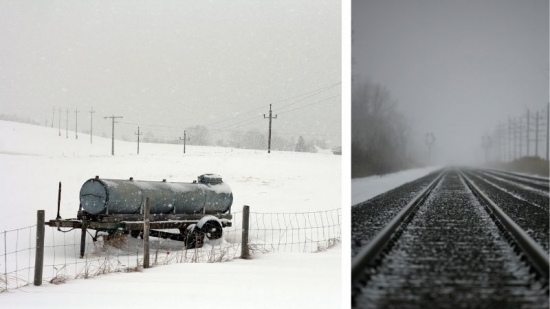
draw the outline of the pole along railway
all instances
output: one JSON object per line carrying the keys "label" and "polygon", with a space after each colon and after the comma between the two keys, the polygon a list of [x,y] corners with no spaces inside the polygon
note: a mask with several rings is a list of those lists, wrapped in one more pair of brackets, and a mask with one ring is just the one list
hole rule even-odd
{"label": "pole along railway", "polygon": [[352,304],[354,308],[548,308],[549,300],[549,206],[548,179],[489,170],[471,169],[447,169],[438,171],[352,207]]}

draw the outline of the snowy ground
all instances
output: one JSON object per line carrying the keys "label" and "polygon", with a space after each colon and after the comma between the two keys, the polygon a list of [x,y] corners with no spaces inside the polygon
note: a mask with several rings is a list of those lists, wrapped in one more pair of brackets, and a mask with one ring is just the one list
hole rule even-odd
{"label": "snowy ground", "polygon": [[[91,145],[89,135],[79,134],[79,140],[74,139],[74,132],[59,137],[57,129],[0,121],[0,191],[3,201],[0,232],[35,224],[37,209],[46,210],[46,219],[54,219],[56,211],[58,181],[63,183],[61,214],[64,218],[75,217],[78,206],[78,192],[83,182],[96,175],[105,178],[126,178],[191,182],[199,175],[206,173],[220,174],[231,187],[234,195],[233,211],[241,210],[243,205],[249,205],[252,212],[307,212],[339,208],[341,201],[341,156],[324,153],[271,152],[214,147],[187,146],[187,153],[183,156],[181,145],[140,144],[140,156],[136,155],[136,142],[116,141],[114,158],[111,154],[111,139],[95,137]],[[0,302],[11,307],[44,307],[44,303],[52,303],[57,308],[92,305],[105,307],[120,307],[129,303],[159,305],[169,304],[204,305],[206,300],[209,307],[222,303],[227,308],[278,308],[291,306],[299,308],[336,308],[341,302],[340,251],[338,247],[319,253],[281,253],[261,254],[249,261],[237,260],[216,264],[182,264],[158,267],[136,274],[112,274],[85,280],[72,280],[60,286],[26,287],[23,291],[14,291],[0,294]],[[83,292],[90,301],[83,301]],[[106,306],[101,299],[109,298]]]}
{"label": "snowy ground", "polygon": [[390,190],[408,182],[418,179],[440,168],[441,167],[425,167],[427,168],[422,168],[407,170],[381,176],[373,176],[362,178],[357,178],[352,180],[352,206],[370,199],[380,194]]}
{"label": "snowy ground", "polygon": [[206,264],[176,264],[149,269],[141,273],[115,274],[106,275],[84,280],[73,280],[61,285],[49,285],[41,287],[26,288],[22,291],[0,294],[0,302],[3,308],[131,308],[156,308],[172,306],[176,308],[186,307],[207,308],[340,308],[341,304],[340,286],[341,282],[340,249],[336,248],[323,253],[312,254],[275,253],[263,255],[257,259],[249,261],[239,259],[224,263]]}

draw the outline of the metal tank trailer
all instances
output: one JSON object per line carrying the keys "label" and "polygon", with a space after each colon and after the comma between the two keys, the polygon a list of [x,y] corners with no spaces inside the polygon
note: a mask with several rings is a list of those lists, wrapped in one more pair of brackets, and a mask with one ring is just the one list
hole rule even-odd
{"label": "metal tank trailer", "polygon": [[[157,181],[142,181],[131,178],[127,180],[117,179],[101,179],[97,176],[86,181],[82,186],[80,192],[80,207],[76,219],[61,219],[59,212],[59,203],[61,191],[61,183],[59,188],[58,211],[57,218],[46,223],[47,225],[62,228],[82,228],[81,245],[81,257],[84,253],[86,233],[89,228],[96,231],[93,241],[97,240],[98,232],[107,232],[109,236],[122,233],[137,237],[142,235],[144,227],[144,216],[146,197],[150,202],[150,223],[149,236],[158,237],[181,241],[185,243],[186,248],[192,248],[201,247],[204,237],[211,239],[218,239],[222,237],[222,227],[231,226],[231,207],[233,200],[232,192],[229,186],[223,182],[221,176],[213,174],[205,174],[198,176],[198,180],[188,183]],[[167,229],[179,229],[179,233],[160,231]]]}

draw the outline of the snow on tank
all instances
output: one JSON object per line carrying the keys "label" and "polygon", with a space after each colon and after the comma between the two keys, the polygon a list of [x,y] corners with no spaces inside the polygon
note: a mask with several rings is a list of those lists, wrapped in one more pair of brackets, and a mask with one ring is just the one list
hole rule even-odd
{"label": "snow on tank", "polygon": [[197,213],[220,214],[229,211],[233,201],[233,196],[229,185],[223,182],[221,176],[213,174],[198,175],[198,180],[191,183],[156,181],[127,180],[117,179],[101,179],[97,176],[85,182],[80,191],[80,203],[83,210],[90,214],[138,214],[142,212],[143,206],[147,197],[151,198],[151,214],[192,214]]}

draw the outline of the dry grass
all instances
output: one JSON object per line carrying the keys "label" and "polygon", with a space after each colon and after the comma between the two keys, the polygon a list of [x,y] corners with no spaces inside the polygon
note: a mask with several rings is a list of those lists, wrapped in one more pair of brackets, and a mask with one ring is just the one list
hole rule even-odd
{"label": "dry grass", "polygon": [[211,250],[207,253],[207,262],[210,263],[223,262],[228,260],[229,247],[221,247],[221,245],[217,251],[214,246],[213,246]]}
{"label": "dry grass", "polygon": [[49,280],[49,283],[57,285],[65,283],[69,278],[68,276],[64,275],[56,275],[56,276]]}
{"label": "dry grass", "polygon": [[135,265],[137,266],[127,267],[125,269],[124,267],[123,272],[127,273],[136,272],[142,272],[143,268],[141,265]]}
{"label": "dry grass", "polygon": [[324,241],[317,242],[317,250],[313,252],[315,253],[322,252],[332,248],[341,243],[341,239],[339,238],[329,238],[328,240]]}
{"label": "dry grass", "polygon": [[537,157],[524,157],[515,160],[511,162],[501,163],[491,163],[487,165],[492,168],[500,169],[505,170],[512,172],[518,172],[522,173],[533,174],[545,177],[549,177],[549,163],[544,159]]}
{"label": "dry grass", "polygon": [[5,292],[7,291],[6,287],[6,283],[7,281],[4,277],[0,275],[0,293]]}
{"label": "dry grass", "polygon": [[119,249],[123,248],[126,244],[127,239],[127,235],[116,233],[109,236],[104,235],[103,237],[103,241],[104,247],[109,246]]}
{"label": "dry grass", "polygon": [[277,251],[273,245],[272,244],[270,248],[266,246],[268,245],[260,245],[252,243],[251,242],[248,246],[250,256],[252,256],[258,254],[264,254],[273,252]]}

